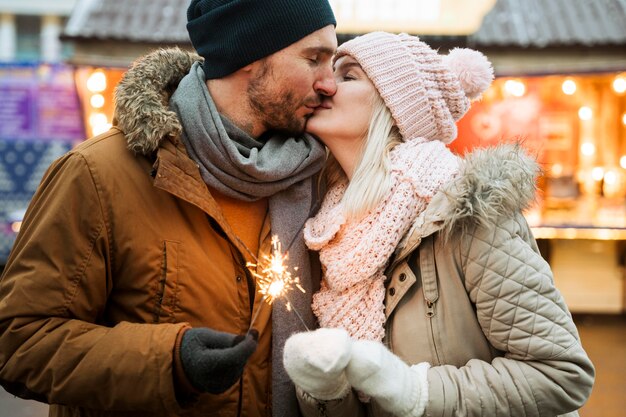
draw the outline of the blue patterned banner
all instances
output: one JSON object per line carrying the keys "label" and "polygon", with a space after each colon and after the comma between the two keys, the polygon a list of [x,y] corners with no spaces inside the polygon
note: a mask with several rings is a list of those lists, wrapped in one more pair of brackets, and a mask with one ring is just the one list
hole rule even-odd
{"label": "blue patterned banner", "polygon": [[0,265],[5,262],[15,238],[15,223],[21,221],[22,216],[39,184],[44,173],[53,161],[71,149],[72,145],[68,142],[52,141],[17,141],[0,139]]}

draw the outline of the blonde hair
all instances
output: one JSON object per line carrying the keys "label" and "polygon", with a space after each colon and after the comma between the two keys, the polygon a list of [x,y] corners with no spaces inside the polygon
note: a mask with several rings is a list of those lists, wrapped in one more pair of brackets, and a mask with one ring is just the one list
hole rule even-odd
{"label": "blonde hair", "polygon": [[[365,214],[379,204],[388,192],[391,186],[389,153],[396,145],[402,142],[402,138],[390,111],[379,94],[375,93],[373,99],[372,114],[368,130],[364,134],[365,139],[352,177],[342,199],[345,212],[347,218],[357,218]],[[330,187],[347,177],[338,162],[331,154],[325,167],[328,187]]]}

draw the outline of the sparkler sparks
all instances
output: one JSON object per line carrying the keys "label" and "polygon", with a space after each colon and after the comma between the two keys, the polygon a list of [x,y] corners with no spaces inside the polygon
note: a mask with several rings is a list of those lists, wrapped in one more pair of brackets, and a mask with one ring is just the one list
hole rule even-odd
{"label": "sparkler sparks", "polygon": [[[278,236],[274,235],[271,239],[271,251],[269,255],[263,255],[261,259],[257,264],[248,262],[247,266],[257,281],[259,291],[263,296],[262,301],[266,302],[270,305],[277,299],[282,297],[287,301],[286,306],[288,311],[294,310],[304,325],[303,319],[293,307],[287,295],[294,287],[304,293],[306,292],[300,284],[299,277],[293,275],[287,268],[288,254],[282,252],[281,242],[279,241]],[[251,328],[260,310],[260,307],[251,321],[250,328]],[[297,271],[297,266],[292,270]]]}

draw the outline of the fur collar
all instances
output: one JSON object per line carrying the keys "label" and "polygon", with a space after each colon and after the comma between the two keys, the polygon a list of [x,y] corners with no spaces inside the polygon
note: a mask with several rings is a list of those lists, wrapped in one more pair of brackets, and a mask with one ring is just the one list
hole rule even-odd
{"label": "fur collar", "polygon": [[536,180],[540,170],[536,159],[528,154],[520,144],[506,144],[495,147],[479,149],[467,155],[462,162],[460,176],[444,190],[448,203],[444,212],[444,229],[449,230],[460,223],[478,223],[483,224],[496,223],[501,216],[513,216],[516,212],[526,210],[534,201],[536,193]]}
{"label": "fur collar", "polygon": [[446,239],[458,228],[465,229],[477,224],[485,225],[497,223],[502,216],[511,216],[530,207],[536,196],[536,179],[540,169],[536,159],[527,153],[520,144],[505,144],[498,146],[478,149],[468,154],[462,159],[459,175],[436,195],[434,196],[425,212],[417,219],[398,247],[396,259],[401,260],[416,248],[424,237],[440,230]]}
{"label": "fur collar", "polygon": [[177,115],[168,108],[169,99],[183,77],[187,75],[193,63],[203,59],[197,55],[177,48],[157,50],[137,60],[126,73],[118,85],[115,92],[115,107],[114,118],[116,125],[126,134],[128,148],[134,152],[140,154],[148,155],[156,151],[162,141],[168,137],[176,137],[180,134],[182,127]]}

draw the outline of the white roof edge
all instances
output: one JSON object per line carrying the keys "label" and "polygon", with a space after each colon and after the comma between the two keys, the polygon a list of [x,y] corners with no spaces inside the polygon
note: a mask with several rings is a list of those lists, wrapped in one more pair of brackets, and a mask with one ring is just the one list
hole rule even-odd
{"label": "white roof edge", "polygon": [[0,9],[1,13],[5,13],[19,15],[48,15],[69,16],[75,6],[80,1],[76,0],[22,0],[18,1],[14,0],[0,0]]}
{"label": "white roof edge", "polygon": [[64,34],[71,36],[75,36],[79,34],[80,30],[84,27],[84,23],[93,8],[99,4],[101,0],[82,0],[77,2],[64,29]]}

